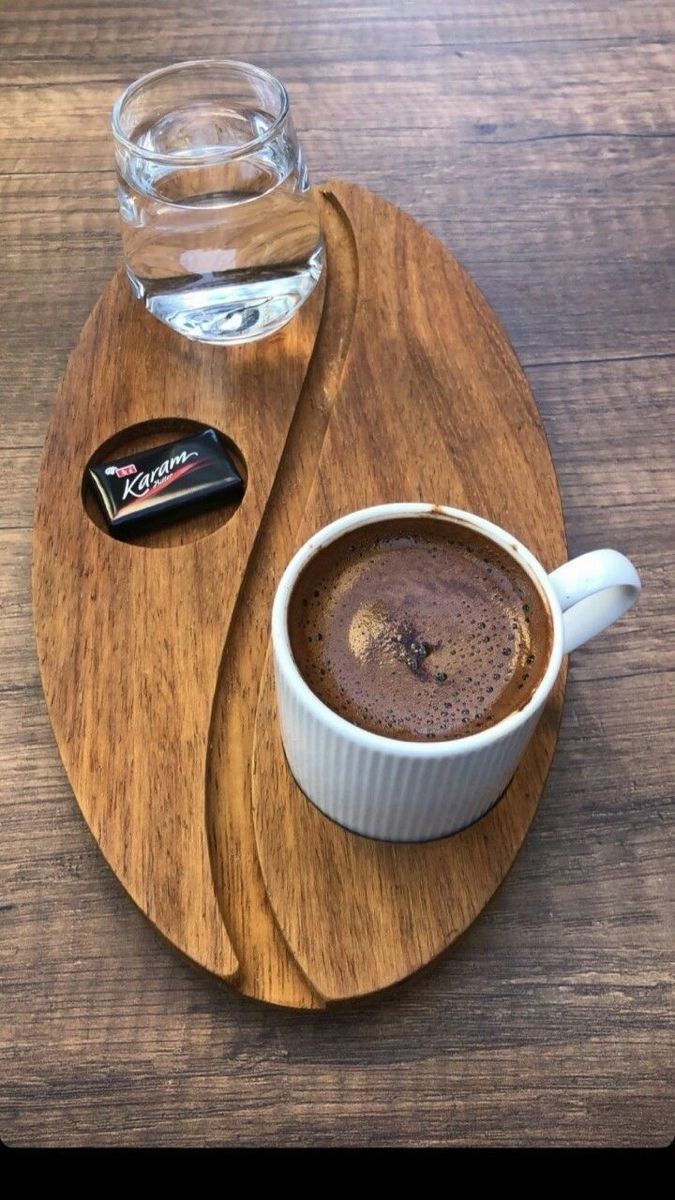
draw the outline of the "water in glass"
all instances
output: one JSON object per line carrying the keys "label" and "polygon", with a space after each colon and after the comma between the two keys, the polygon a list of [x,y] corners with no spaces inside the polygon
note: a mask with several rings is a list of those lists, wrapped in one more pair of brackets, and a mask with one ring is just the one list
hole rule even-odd
{"label": "water in glass", "polygon": [[270,334],[285,325],[312,291],[323,269],[323,246],[317,206],[290,118],[273,137],[265,138],[271,121],[269,113],[252,109],[228,109],[219,99],[200,99],[151,117],[131,133],[137,152],[122,148],[116,155],[126,269],[135,292],[153,314],[188,338],[220,343],[249,341]]}

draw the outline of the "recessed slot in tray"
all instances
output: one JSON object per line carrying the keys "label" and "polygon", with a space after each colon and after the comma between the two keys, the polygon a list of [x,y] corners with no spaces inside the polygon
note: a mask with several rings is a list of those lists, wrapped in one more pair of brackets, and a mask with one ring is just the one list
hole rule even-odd
{"label": "recessed slot in tray", "polygon": [[[240,495],[226,503],[215,503],[201,511],[177,517],[175,521],[168,521],[155,527],[137,528],[130,526],[116,533],[116,539],[149,548],[161,548],[187,544],[207,536],[232,518],[242,501],[246,489],[247,469],[243,454],[227,435],[218,429],[219,437],[244,481],[244,487]],[[143,450],[203,432],[208,426],[194,420],[165,418],[135,424],[120,431],[101,445],[88,462],[83,475],[82,494],[86,513],[96,526],[106,533],[110,533],[99,504],[88,483],[87,471],[90,466],[112,459],[126,457]]]}

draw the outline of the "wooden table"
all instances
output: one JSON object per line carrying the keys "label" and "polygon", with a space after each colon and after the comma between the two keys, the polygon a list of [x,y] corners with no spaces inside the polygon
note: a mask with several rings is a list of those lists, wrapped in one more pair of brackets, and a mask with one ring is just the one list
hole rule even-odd
{"label": "wooden table", "polygon": [[[664,1145],[673,1135],[673,667],[673,440],[675,436],[673,309],[674,9],[664,0],[511,0],[370,0],[369,4],[250,0],[128,3],[7,0],[0,12],[0,179],[3,273],[1,556],[2,827],[0,900],[1,1006],[0,1137],[10,1145]],[[638,609],[573,659],[559,751],[533,830],[509,878],[481,919],[441,962],[386,995],[314,1015],[273,1010],[245,1000],[178,957],[132,906],[93,845],[59,764],[40,686],[30,621],[31,527],[36,473],[54,391],[83,320],[120,258],[107,113],[122,86],[147,69],[181,59],[218,54],[254,60],[278,72],[289,85],[304,148],[316,179],[341,175],[382,192],[420,219],[457,253],[501,315],[531,379],[559,471],[572,554],[608,543],[630,554],[643,576],[644,594]]]}

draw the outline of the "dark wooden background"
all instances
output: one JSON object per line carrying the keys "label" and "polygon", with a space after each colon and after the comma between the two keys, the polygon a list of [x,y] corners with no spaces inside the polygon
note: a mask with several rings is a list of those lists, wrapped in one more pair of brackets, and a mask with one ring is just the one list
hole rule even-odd
{"label": "dark wooden background", "polygon": [[[673,625],[674,263],[675,9],[667,0],[370,0],[368,4],[289,0],[5,2],[0,6],[0,252],[2,256],[0,591],[1,884],[0,1137],[9,1145],[664,1145],[673,1135],[673,801]],[[36,473],[55,388],[84,319],[119,259],[108,115],[115,96],[135,75],[174,60],[212,55],[247,58],[269,66],[287,82],[314,179],[339,176],[368,185],[409,210],[457,253],[503,319],[535,390],[559,473],[572,553],[610,544],[631,555],[643,576],[640,608],[573,659],[559,751],[531,836],[497,898],[459,944],[427,972],[387,994],[321,1014],[300,1015],[248,1002],[177,957],[129,902],[94,846],[64,778],[46,715],[34,651],[30,597],[31,527]]]}

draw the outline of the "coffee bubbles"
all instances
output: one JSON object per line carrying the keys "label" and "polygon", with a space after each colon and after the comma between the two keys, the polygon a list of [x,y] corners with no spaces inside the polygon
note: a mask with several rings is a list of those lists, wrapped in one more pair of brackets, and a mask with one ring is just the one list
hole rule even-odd
{"label": "coffee bubbles", "polygon": [[297,582],[289,606],[289,630],[294,658],[306,682],[326,705],[359,727],[393,738],[416,741],[453,739],[486,729],[528,702],[544,673],[552,641],[551,619],[544,601],[530,576],[504,549],[457,523],[428,516],[377,523],[337,540],[315,556]]}

